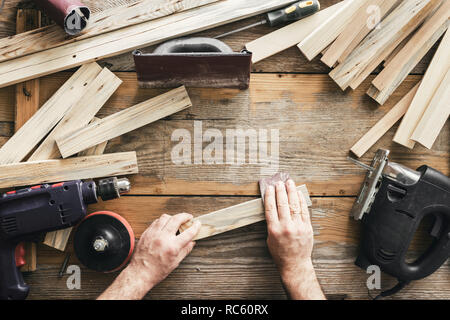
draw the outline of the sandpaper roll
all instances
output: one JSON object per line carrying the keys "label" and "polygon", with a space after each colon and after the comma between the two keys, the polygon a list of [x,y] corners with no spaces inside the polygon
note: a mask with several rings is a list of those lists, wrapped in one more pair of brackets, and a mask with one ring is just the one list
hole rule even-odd
{"label": "sandpaper roll", "polygon": [[75,0],[33,0],[39,6],[40,6],[45,13],[60,26],[70,35],[77,35],[87,26],[89,18],[91,13],[89,8],[79,1]]}

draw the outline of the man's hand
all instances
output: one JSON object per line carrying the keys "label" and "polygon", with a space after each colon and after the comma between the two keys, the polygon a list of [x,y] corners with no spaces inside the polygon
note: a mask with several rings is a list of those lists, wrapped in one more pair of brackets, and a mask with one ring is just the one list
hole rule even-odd
{"label": "man's hand", "polygon": [[174,216],[164,214],[158,219],[153,222],[150,226],[142,235],[139,241],[133,256],[127,268],[123,270],[112,285],[98,298],[101,299],[141,299],[152,288],[167,277],[193,249],[195,242],[192,241],[200,229],[200,223],[197,221],[189,228],[177,236],[176,233],[181,225],[191,220],[193,216],[186,213],[182,213]]}
{"label": "man's hand", "polygon": [[296,299],[325,299],[316,277],[311,258],[313,246],[313,231],[306,200],[301,192],[297,191],[295,184],[292,180],[288,180],[286,183],[280,182],[275,187],[269,186],[265,195],[265,211],[268,229],[268,237],[267,242],[269,250],[279,270],[283,282],[291,298]]}

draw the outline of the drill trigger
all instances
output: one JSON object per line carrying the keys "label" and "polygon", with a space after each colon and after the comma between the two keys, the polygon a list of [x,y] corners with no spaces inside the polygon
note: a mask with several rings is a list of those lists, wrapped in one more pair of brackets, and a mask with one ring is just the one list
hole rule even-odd
{"label": "drill trigger", "polygon": [[26,264],[25,257],[25,252],[24,243],[22,242],[18,244],[15,249],[15,255],[16,267],[19,268],[25,265]]}

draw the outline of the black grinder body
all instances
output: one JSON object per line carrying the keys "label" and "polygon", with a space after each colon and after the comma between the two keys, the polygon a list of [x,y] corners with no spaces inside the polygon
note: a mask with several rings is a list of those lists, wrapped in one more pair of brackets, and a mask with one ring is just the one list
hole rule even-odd
{"label": "black grinder body", "polygon": [[[406,283],[426,277],[436,271],[450,257],[450,178],[439,172],[427,166],[422,166],[417,170],[420,174],[418,181],[409,185],[398,181],[388,176],[383,176],[380,186],[369,212],[364,215],[362,221],[363,226],[360,252],[355,264],[364,269],[371,265],[378,265],[382,271],[395,277],[401,282]],[[414,235],[423,219],[430,215],[434,218],[434,224],[431,233],[434,239],[432,245],[415,261],[409,264],[406,260],[407,253]]]}

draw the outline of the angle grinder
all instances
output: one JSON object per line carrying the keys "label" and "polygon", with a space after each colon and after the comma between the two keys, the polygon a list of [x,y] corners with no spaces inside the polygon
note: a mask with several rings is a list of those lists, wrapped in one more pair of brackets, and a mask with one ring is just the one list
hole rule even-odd
{"label": "angle grinder", "polygon": [[118,271],[127,264],[131,257],[134,249],[135,241],[134,233],[128,222],[121,216],[113,212],[107,211],[100,211],[88,215],[79,225],[74,236],[74,247],[75,253],[81,263],[88,268],[100,272],[111,272]]}

